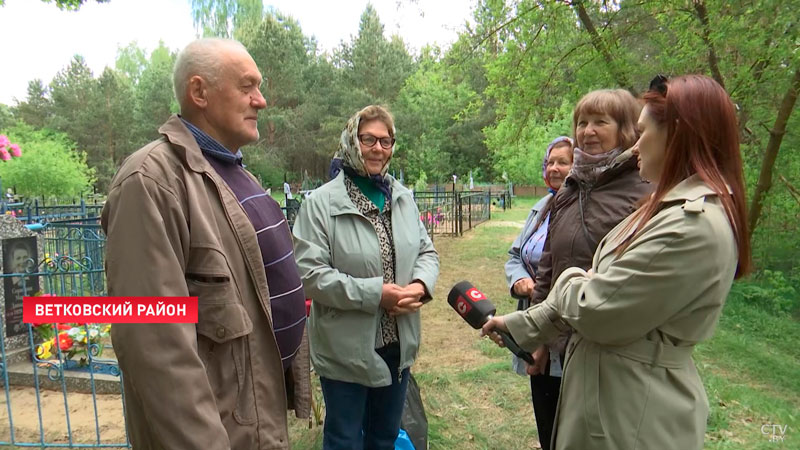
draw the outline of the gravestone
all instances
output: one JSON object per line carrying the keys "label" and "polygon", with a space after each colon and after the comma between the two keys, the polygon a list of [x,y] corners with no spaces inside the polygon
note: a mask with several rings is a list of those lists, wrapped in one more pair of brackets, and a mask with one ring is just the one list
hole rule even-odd
{"label": "gravestone", "polygon": [[[21,354],[22,358],[30,356],[29,348],[30,344],[27,325],[22,324],[22,296],[32,296],[39,291],[39,277],[30,275],[24,276],[14,276],[9,274],[40,272],[39,264],[42,260],[43,250],[43,240],[35,233],[26,228],[22,222],[10,215],[0,215],[0,266],[3,270],[4,275],[0,284],[0,295],[2,299],[0,303],[0,320],[2,320],[3,330],[2,336],[7,360]],[[8,365],[13,361],[3,361]]]}

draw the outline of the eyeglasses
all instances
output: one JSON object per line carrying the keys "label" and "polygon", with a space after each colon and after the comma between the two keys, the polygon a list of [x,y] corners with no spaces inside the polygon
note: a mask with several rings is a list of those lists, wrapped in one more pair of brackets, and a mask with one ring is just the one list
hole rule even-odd
{"label": "eyeglasses", "polygon": [[383,149],[390,149],[395,142],[395,139],[391,137],[378,138],[372,135],[368,134],[358,135],[359,141],[364,145],[371,148],[378,141]]}
{"label": "eyeglasses", "polygon": [[657,74],[651,81],[649,85],[649,90],[657,92],[663,96],[666,96],[667,90],[668,78],[661,74]]}

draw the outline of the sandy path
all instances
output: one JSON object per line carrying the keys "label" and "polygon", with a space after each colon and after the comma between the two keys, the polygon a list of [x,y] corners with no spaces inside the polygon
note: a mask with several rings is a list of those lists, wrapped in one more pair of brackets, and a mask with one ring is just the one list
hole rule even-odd
{"label": "sandy path", "polygon": [[[9,390],[15,438],[16,443],[40,443],[39,411],[41,410],[42,426],[45,442],[56,443],[69,443],[69,437],[65,407],[65,398],[61,391],[40,391],[40,408],[38,408],[34,388],[12,386]],[[73,443],[79,444],[83,443],[92,444],[98,443],[97,427],[99,427],[99,443],[125,443],[126,436],[124,422],[121,395],[97,395],[97,408],[98,424],[95,423],[95,407],[90,394],[68,393],[66,403]],[[10,442],[10,426],[8,416],[8,399],[4,393],[0,393],[0,441]]]}

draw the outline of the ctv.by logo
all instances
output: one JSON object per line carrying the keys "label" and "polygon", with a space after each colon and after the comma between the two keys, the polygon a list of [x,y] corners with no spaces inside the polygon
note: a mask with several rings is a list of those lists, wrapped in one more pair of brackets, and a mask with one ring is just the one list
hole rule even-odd
{"label": "ctv.by logo", "polygon": [[487,299],[485,295],[480,291],[474,287],[467,290],[467,294],[474,302],[485,300]]}
{"label": "ctv.by logo", "polygon": [[456,302],[456,309],[458,313],[462,316],[465,316],[472,308],[471,306],[463,297],[459,296]]}
{"label": "ctv.by logo", "polygon": [[769,441],[777,443],[780,442],[784,442],[786,433],[788,429],[788,425],[769,424],[765,424],[761,426],[761,433],[765,436],[769,436]]}

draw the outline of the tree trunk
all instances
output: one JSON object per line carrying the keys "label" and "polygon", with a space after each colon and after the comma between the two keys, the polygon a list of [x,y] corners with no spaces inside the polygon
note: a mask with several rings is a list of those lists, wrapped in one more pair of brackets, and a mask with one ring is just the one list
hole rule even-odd
{"label": "tree trunk", "polygon": [[751,238],[756,228],[761,212],[763,199],[770,189],[772,184],[773,169],[783,137],[786,131],[786,126],[789,118],[794,108],[800,88],[800,69],[795,71],[792,81],[787,90],[782,101],[773,127],[770,131],[770,136],[762,163],[758,182],[751,203],[748,220],[749,230]]}
{"label": "tree trunk", "polygon": [[[275,96],[273,90],[273,78],[267,78],[267,92],[269,97],[265,99],[267,108],[269,108],[275,104]],[[267,142],[270,148],[274,146],[275,138],[275,125],[274,121],[270,119],[267,123],[267,129],[268,135]],[[270,106],[270,100],[273,103]]]}
{"label": "tree trunk", "polygon": [[571,3],[576,10],[579,18],[581,22],[591,37],[591,41],[596,50],[600,53],[606,62],[610,72],[618,84],[620,86],[628,90],[635,95],[638,95],[637,90],[633,88],[624,71],[618,69],[613,56],[602,37],[598,33],[593,23],[584,6],[583,0],[576,0]]}
{"label": "tree trunk", "polygon": [[693,2],[696,15],[702,26],[702,38],[708,50],[708,61],[712,76],[724,89],[725,87],[724,80],[719,69],[718,62],[718,58],[710,38],[710,26],[707,11],[704,0],[694,0]]}

